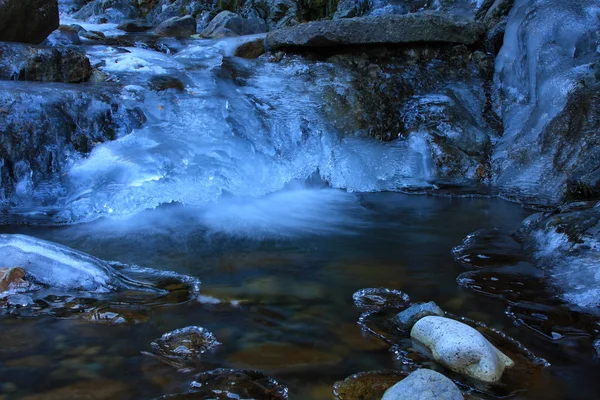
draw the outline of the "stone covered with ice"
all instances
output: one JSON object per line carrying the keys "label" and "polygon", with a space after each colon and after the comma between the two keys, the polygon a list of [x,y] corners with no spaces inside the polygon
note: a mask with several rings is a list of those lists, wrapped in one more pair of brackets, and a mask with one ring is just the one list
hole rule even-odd
{"label": "stone covered with ice", "polygon": [[93,292],[107,292],[125,288],[128,286],[120,281],[117,274],[110,265],[94,257],[58,244],[23,235],[1,234],[0,239],[0,268],[22,267],[26,272],[28,277],[36,283],[49,287],[72,290],[81,290]]}
{"label": "stone covered with ice", "polygon": [[596,0],[557,1],[553,0],[516,0],[509,15],[503,47],[497,58],[495,80],[498,92],[497,106],[504,123],[504,134],[495,147],[492,159],[494,183],[500,187],[504,196],[521,199],[528,202],[557,204],[565,197],[568,180],[584,179],[593,185],[599,180],[597,176],[589,176],[588,172],[597,169],[599,156],[597,152],[598,108],[597,89],[587,90],[586,94],[576,94],[589,86],[589,77],[594,81],[594,63],[598,61],[600,8]]}

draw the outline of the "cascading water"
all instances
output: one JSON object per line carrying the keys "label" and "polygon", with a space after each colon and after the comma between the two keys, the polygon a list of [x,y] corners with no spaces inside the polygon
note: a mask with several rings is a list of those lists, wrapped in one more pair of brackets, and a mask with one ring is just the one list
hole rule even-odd
{"label": "cascading water", "polygon": [[[119,101],[139,105],[148,119],[143,127],[113,141],[96,145],[88,157],[74,160],[56,187],[53,222],[68,223],[87,221],[106,215],[124,217],[161,204],[176,202],[192,206],[202,206],[226,195],[256,197],[281,190],[295,180],[303,181],[316,173],[332,187],[356,191],[394,190],[411,186],[424,187],[432,173],[426,144],[416,139],[385,144],[352,132],[342,136],[323,115],[324,90],[344,91],[348,79],[344,71],[334,70],[332,65],[291,56],[279,64],[230,58],[232,51],[239,43],[239,39],[226,39],[221,41],[192,42],[173,55],[137,47],[115,48],[93,46],[86,48],[91,61],[123,85]],[[185,84],[185,91],[166,90],[156,93],[143,86],[156,75],[179,79]],[[102,26],[106,34],[113,34],[113,26]]]}

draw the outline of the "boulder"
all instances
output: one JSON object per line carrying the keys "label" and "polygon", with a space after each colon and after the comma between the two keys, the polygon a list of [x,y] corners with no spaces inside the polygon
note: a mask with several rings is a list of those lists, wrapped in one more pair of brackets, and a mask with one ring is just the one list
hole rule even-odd
{"label": "boulder", "polygon": [[183,17],[174,17],[167,20],[163,22],[154,29],[154,34],[161,36],[186,37],[196,34],[196,20],[191,16],[188,15]]}
{"label": "boulder", "polygon": [[411,338],[418,344],[425,346],[432,354],[434,359],[454,371],[468,377],[491,383],[499,381],[505,369],[513,366],[514,362],[491,344],[484,336],[475,329],[461,322],[447,318],[435,316],[428,316],[419,320],[413,327],[411,331]]}
{"label": "boulder", "polygon": [[130,21],[125,21],[120,23],[117,27],[117,29],[130,33],[146,32],[153,28],[148,24],[143,21],[135,20]]}
{"label": "boulder", "polygon": [[352,18],[357,16],[357,10],[358,12],[357,4],[357,0],[343,0],[338,3],[337,9],[333,17],[335,19],[348,18]]}
{"label": "boulder", "polygon": [[201,37],[212,38],[216,38],[232,36],[256,34],[266,32],[266,26],[264,22],[258,19],[252,18],[243,18],[236,14],[229,11],[223,11],[216,16],[201,33]]}
{"label": "boulder", "polygon": [[21,42],[25,43],[38,44],[45,40],[51,32],[59,27],[58,0],[0,0],[0,41]]}
{"label": "boulder", "polygon": [[235,56],[248,59],[255,59],[257,58],[266,52],[265,41],[263,37],[254,40],[242,43],[241,45],[237,47],[234,53]]}
{"label": "boulder", "polygon": [[64,25],[60,25],[58,29],[52,32],[46,40],[52,46],[62,46],[79,45],[81,44],[81,40],[79,36],[79,31],[70,26]]}
{"label": "boulder", "polygon": [[0,79],[4,79],[53,82],[76,83],[87,81],[92,74],[92,70],[89,59],[83,54],[69,48],[40,48],[23,44],[0,43]]}
{"label": "boulder", "polygon": [[312,22],[271,32],[267,36],[267,44],[271,49],[300,48],[378,44],[435,43],[449,43],[472,44],[477,41],[484,30],[483,24],[471,21],[467,18],[439,13],[417,13],[402,15],[388,15],[377,17],[365,17]]}
{"label": "boulder", "polygon": [[461,392],[458,388],[450,379],[439,373],[428,369],[420,369],[411,373],[410,375],[394,385],[384,393],[382,400],[463,400],[464,398]]}
{"label": "boulder", "polygon": [[441,308],[434,302],[430,302],[426,303],[419,303],[411,305],[410,307],[397,314],[393,319],[393,323],[395,324],[404,330],[410,330],[418,320],[427,316],[443,316],[445,315]]}
{"label": "boulder", "polygon": [[84,6],[77,12],[73,14],[73,18],[87,21],[97,23],[109,22],[114,23],[119,23],[125,20],[131,20],[139,18],[139,11],[138,9],[131,0],[93,0]]}

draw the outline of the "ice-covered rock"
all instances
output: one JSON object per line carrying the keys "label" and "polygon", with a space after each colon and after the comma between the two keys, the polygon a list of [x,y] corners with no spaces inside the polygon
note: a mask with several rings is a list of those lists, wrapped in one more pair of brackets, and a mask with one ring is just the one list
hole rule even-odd
{"label": "ice-covered rock", "polygon": [[464,399],[463,395],[456,385],[448,378],[441,374],[432,370],[426,369],[420,369],[413,372],[408,376],[387,390],[381,400],[460,400]]}
{"label": "ice-covered rock", "polygon": [[[33,85],[28,83],[0,82],[0,131],[5,133],[0,139],[0,156],[3,160],[0,164],[0,204],[4,207],[18,208],[42,202],[48,205],[56,201],[67,185],[63,174],[73,161],[90,152],[95,145],[129,132],[135,127],[139,127],[146,117],[136,106],[127,106],[119,99],[114,87],[95,92],[83,87],[64,87]],[[19,90],[14,90],[17,84]]]}
{"label": "ice-covered rock", "polygon": [[428,316],[419,320],[413,327],[411,331],[411,338],[419,344],[424,346],[431,352],[434,359],[457,373],[486,382],[496,382],[500,380],[505,369],[513,366],[514,362],[495,347],[480,333],[468,325],[452,319],[435,316]]}
{"label": "ice-covered rock", "polygon": [[19,267],[26,271],[27,278],[37,284],[58,289],[93,292],[108,292],[127,288],[129,286],[109,264],[89,255],[58,244],[46,241],[29,236],[22,235],[1,234],[0,239],[0,268],[8,268]]}
{"label": "ice-covered rock", "polygon": [[534,214],[523,222],[518,234],[526,250],[531,254],[538,265],[543,266],[549,276],[551,283],[560,290],[561,297],[567,301],[594,312],[600,303],[600,205],[589,208],[578,209],[574,207],[565,209],[555,214]]}
{"label": "ice-covered rock", "polygon": [[211,332],[202,327],[196,326],[189,326],[184,328],[179,329],[166,333],[151,343],[152,349],[152,353],[146,353],[157,357],[161,360],[169,364],[180,367],[193,367],[202,354],[220,345],[221,344],[214,336]]}
{"label": "ice-covered rock", "polygon": [[565,198],[568,181],[586,175],[594,185],[599,179],[593,173],[598,167],[597,141],[598,105],[597,89],[587,90],[589,75],[594,81],[594,64],[599,58],[598,50],[600,45],[599,18],[600,8],[596,0],[574,0],[567,2],[556,0],[516,0],[509,15],[503,47],[497,58],[495,80],[498,91],[497,105],[504,123],[504,134],[495,147],[492,159],[494,180],[504,196],[538,204],[557,204]]}
{"label": "ice-covered rock", "polygon": [[93,72],[88,58],[84,54],[69,48],[60,47],[54,48],[43,48],[22,44],[0,42],[0,79],[24,80],[50,82],[79,83],[88,80]]}

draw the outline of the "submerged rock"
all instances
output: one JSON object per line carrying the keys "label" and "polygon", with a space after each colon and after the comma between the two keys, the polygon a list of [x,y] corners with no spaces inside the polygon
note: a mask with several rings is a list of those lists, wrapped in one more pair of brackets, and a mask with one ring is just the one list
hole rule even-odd
{"label": "submerged rock", "polygon": [[428,316],[416,322],[411,331],[411,338],[420,344],[424,345],[432,354],[434,359],[454,371],[469,377],[486,382],[496,382],[500,380],[505,369],[513,366],[514,362],[491,344],[483,335],[473,328],[463,323],[447,318],[432,316]]}
{"label": "submerged rock", "polygon": [[166,75],[162,75],[158,76],[154,76],[148,79],[148,85],[150,89],[158,92],[173,89],[177,91],[184,91],[185,88],[183,82],[177,78]]}
{"label": "submerged rock", "polygon": [[387,390],[381,400],[460,400],[464,399],[463,395],[456,385],[448,378],[441,374],[432,370],[426,369],[419,369],[408,376]]}
{"label": "submerged rock", "polygon": [[348,377],[342,381],[336,382],[333,387],[333,393],[337,399],[342,400],[371,399],[375,400],[380,399],[387,389],[391,387],[407,375],[401,371],[389,370],[381,370],[377,371],[361,372]]}
{"label": "submerged rock", "polygon": [[227,363],[232,366],[238,368],[253,368],[270,371],[294,371],[334,366],[342,362],[342,358],[337,354],[331,352],[288,343],[266,343],[247,347],[233,354],[227,358]]}
{"label": "submerged rock", "polygon": [[185,393],[161,396],[155,400],[180,399],[194,399],[201,400],[210,398],[219,400],[236,399],[273,400],[283,400],[288,398],[288,390],[286,386],[281,385],[275,380],[257,371],[219,368],[214,370],[203,372],[195,376],[195,379],[190,386],[190,390]]}
{"label": "submerged rock", "polygon": [[51,32],[58,28],[59,24],[58,0],[5,0],[0,2],[0,41],[18,42],[38,44],[45,40]]}
{"label": "submerged rock", "polygon": [[402,15],[390,15],[374,17],[366,17],[313,22],[299,25],[295,27],[282,29],[267,34],[267,45],[273,50],[291,48],[300,48],[378,44],[433,43],[448,43],[471,44],[478,40],[483,31],[483,26],[467,19],[440,13],[421,13]]}
{"label": "submerged rock", "polygon": [[199,360],[201,355],[213,349],[221,344],[214,336],[213,334],[204,328],[196,326],[190,326],[166,333],[160,338],[151,343],[152,349],[152,353],[147,353],[155,356],[162,361],[179,368],[188,367],[193,367]]}

